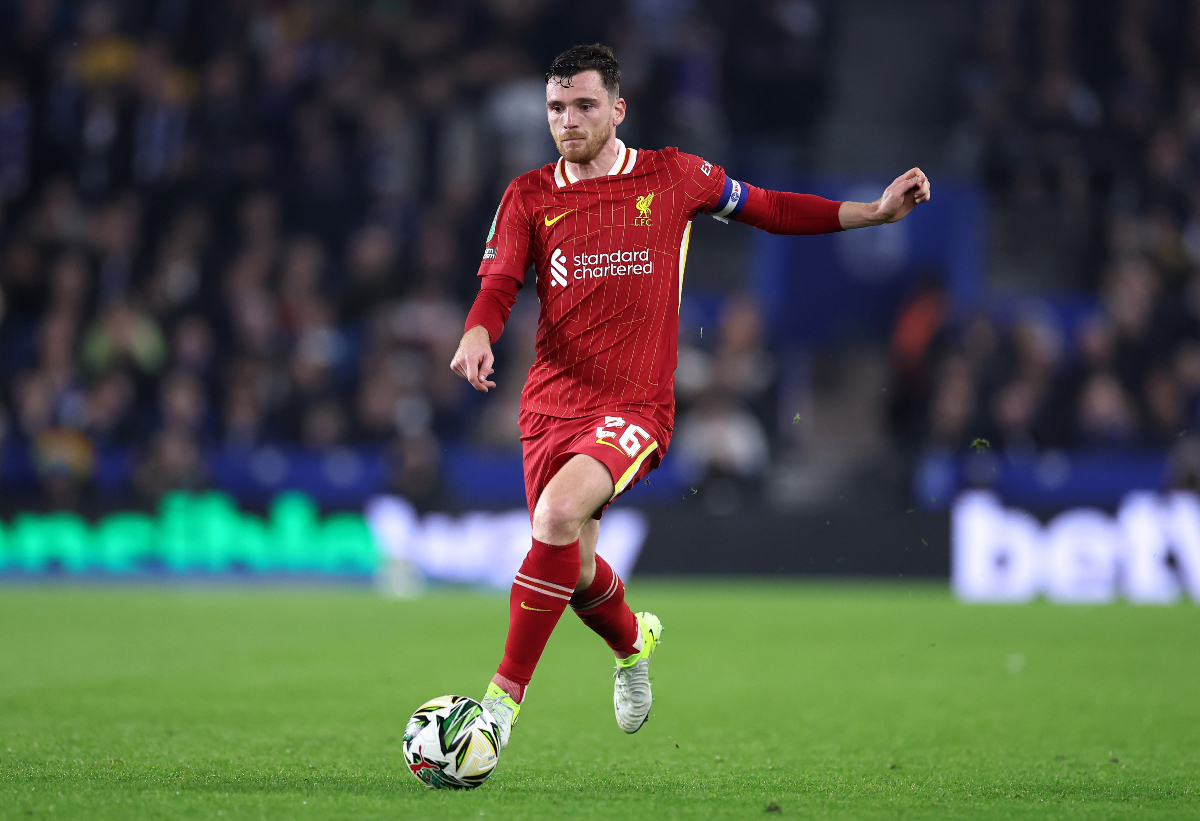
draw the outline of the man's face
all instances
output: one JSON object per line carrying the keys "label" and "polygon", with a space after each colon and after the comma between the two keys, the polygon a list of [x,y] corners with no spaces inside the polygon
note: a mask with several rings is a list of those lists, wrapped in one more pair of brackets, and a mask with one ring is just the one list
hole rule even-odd
{"label": "man's face", "polygon": [[597,71],[591,70],[570,77],[566,87],[553,77],[547,84],[547,113],[552,136],[561,155],[570,162],[580,164],[590,163],[597,156],[611,137],[616,126],[624,120],[625,102],[622,98],[611,99]]}

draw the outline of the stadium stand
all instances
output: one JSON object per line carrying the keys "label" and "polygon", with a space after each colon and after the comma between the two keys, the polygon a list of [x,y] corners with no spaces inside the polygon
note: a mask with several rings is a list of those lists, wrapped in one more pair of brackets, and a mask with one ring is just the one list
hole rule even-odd
{"label": "stadium stand", "polygon": [[[935,282],[913,294],[898,316],[890,346],[898,386],[891,409],[894,430],[909,443],[933,453],[961,450],[979,438],[1006,454],[1080,450],[1164,452],[1196,429],[1200,400],[1200,216],[1197,206],[1196,163],[1200,116],[1200,7],[1184,2],[1032,3],[992,1],[980,3],[976,47],[960,73],[965,113],[951,140],[951,159],[986,186],[994,207],[992,277],[998,289],[994,303],[981,312],[957,309]],[[1039,243],[1058,253],[1038,256]]]}
{"label": "stadium stand", "polygon": [[[152,506],[168,491],[217,486],[245,501],[265,503],[281,487],[301,488],[330,504],[353,504],[377,489],[396,489],[425,509],[453,506],[443,464],[467,447],[512,447],[516,399],[529,340],[529,321],[502,346],[503,390],[487,406],[447,369],[473,290],[476,253],[506,180],[554,156],[543,124],[541,68],[568,41],[604,39],[617,47],[625,66],[624,94],[635,104],[624,137],[639,145],[681,144],[727,163],[730,143],[780,139],[779,123],[755,109],[764,79],[784,73],[804,94],[806,105],[785,123],[787,140],[802,143],[821,109],[828,32],[824,4],[815,2],[724,4],[630,2],[602,28],[589,16],[542,2],[383,3],[360,9],[328,2],[13,2],[0,3],[0,380],[0,473],[5,509],[102,510]],[[717,311],[727,318],[689,351],[688,389],[701,399],[686,405],[685,425],[722,425],[740,431],[740,453],[720,457],[688,447],[695,469],[761,475],[774,415],[761,404],[771,388],[746,370],[769,360],[749,301]]]}

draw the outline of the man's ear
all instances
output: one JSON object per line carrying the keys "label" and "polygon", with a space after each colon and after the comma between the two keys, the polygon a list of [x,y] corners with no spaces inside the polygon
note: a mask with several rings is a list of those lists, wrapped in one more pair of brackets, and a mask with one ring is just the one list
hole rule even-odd
{"label": "man's ear", "polygon": [[621,124],[625,118],[626,108],[626,103],[624,98],[619,98],[614,104],[614,110],[613,125],[616,126]]}

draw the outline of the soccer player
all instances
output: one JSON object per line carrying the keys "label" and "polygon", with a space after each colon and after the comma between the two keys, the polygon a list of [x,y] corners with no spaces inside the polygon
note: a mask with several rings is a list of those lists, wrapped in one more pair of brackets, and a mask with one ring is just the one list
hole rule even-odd
{"label": "soccer player", "polygon": [[[561,159],[514,179],[505,191],[488,236],[479,273],[481,285],[450,367],[480,392],[494,388],[492,345],[500,336],[530,264],[535,267],[540,309],[535,361],[522,394],[519,421],[533,543],[511,587],[509,628],[503,658],[482,702],[499,723],[501,749],[506,745],[536,664],[567,605],[611,647],[617,659],[614,705],[618,726],[635,733],[647,719],[652,701],[647,664],[663,634],[660,620],[648,612],[634,614],[625,601],[623,582],[595,551],[603,509],[658,466],[669,444],[674,422],[673,374],[677,363],[678,316],[692,221],[699,213],[735,220],[778,234],[821,234],[897,221],[930,197],[929,180],[917,167],[898,177],[874,203],[836,202],[809,195],[765,190],[729,178],[720,166],[670,147],[659,151],[628,148],[615,134],[627,111],[619,92],[620,69],[611,49],[600,44],[574,47],[557,56],[546,75],[547,118]],[[786,104],[787,88],[779,88],[780,104]]]}

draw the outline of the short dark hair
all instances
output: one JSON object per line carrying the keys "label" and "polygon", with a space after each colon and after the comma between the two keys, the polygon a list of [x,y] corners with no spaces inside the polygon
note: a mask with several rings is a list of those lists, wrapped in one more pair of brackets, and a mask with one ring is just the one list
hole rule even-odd
{"label": "short dark hair", "polygon": [[603,84],[610,96],[615,99],[619,96],[620,66],[611,48],[599,43],[589,45],[576,45],[563,52],[553,60],[545,76],[546,82],[556,81],[565,88],[571,87],[571,78],[581,73],[594,70],[599,74]]}

